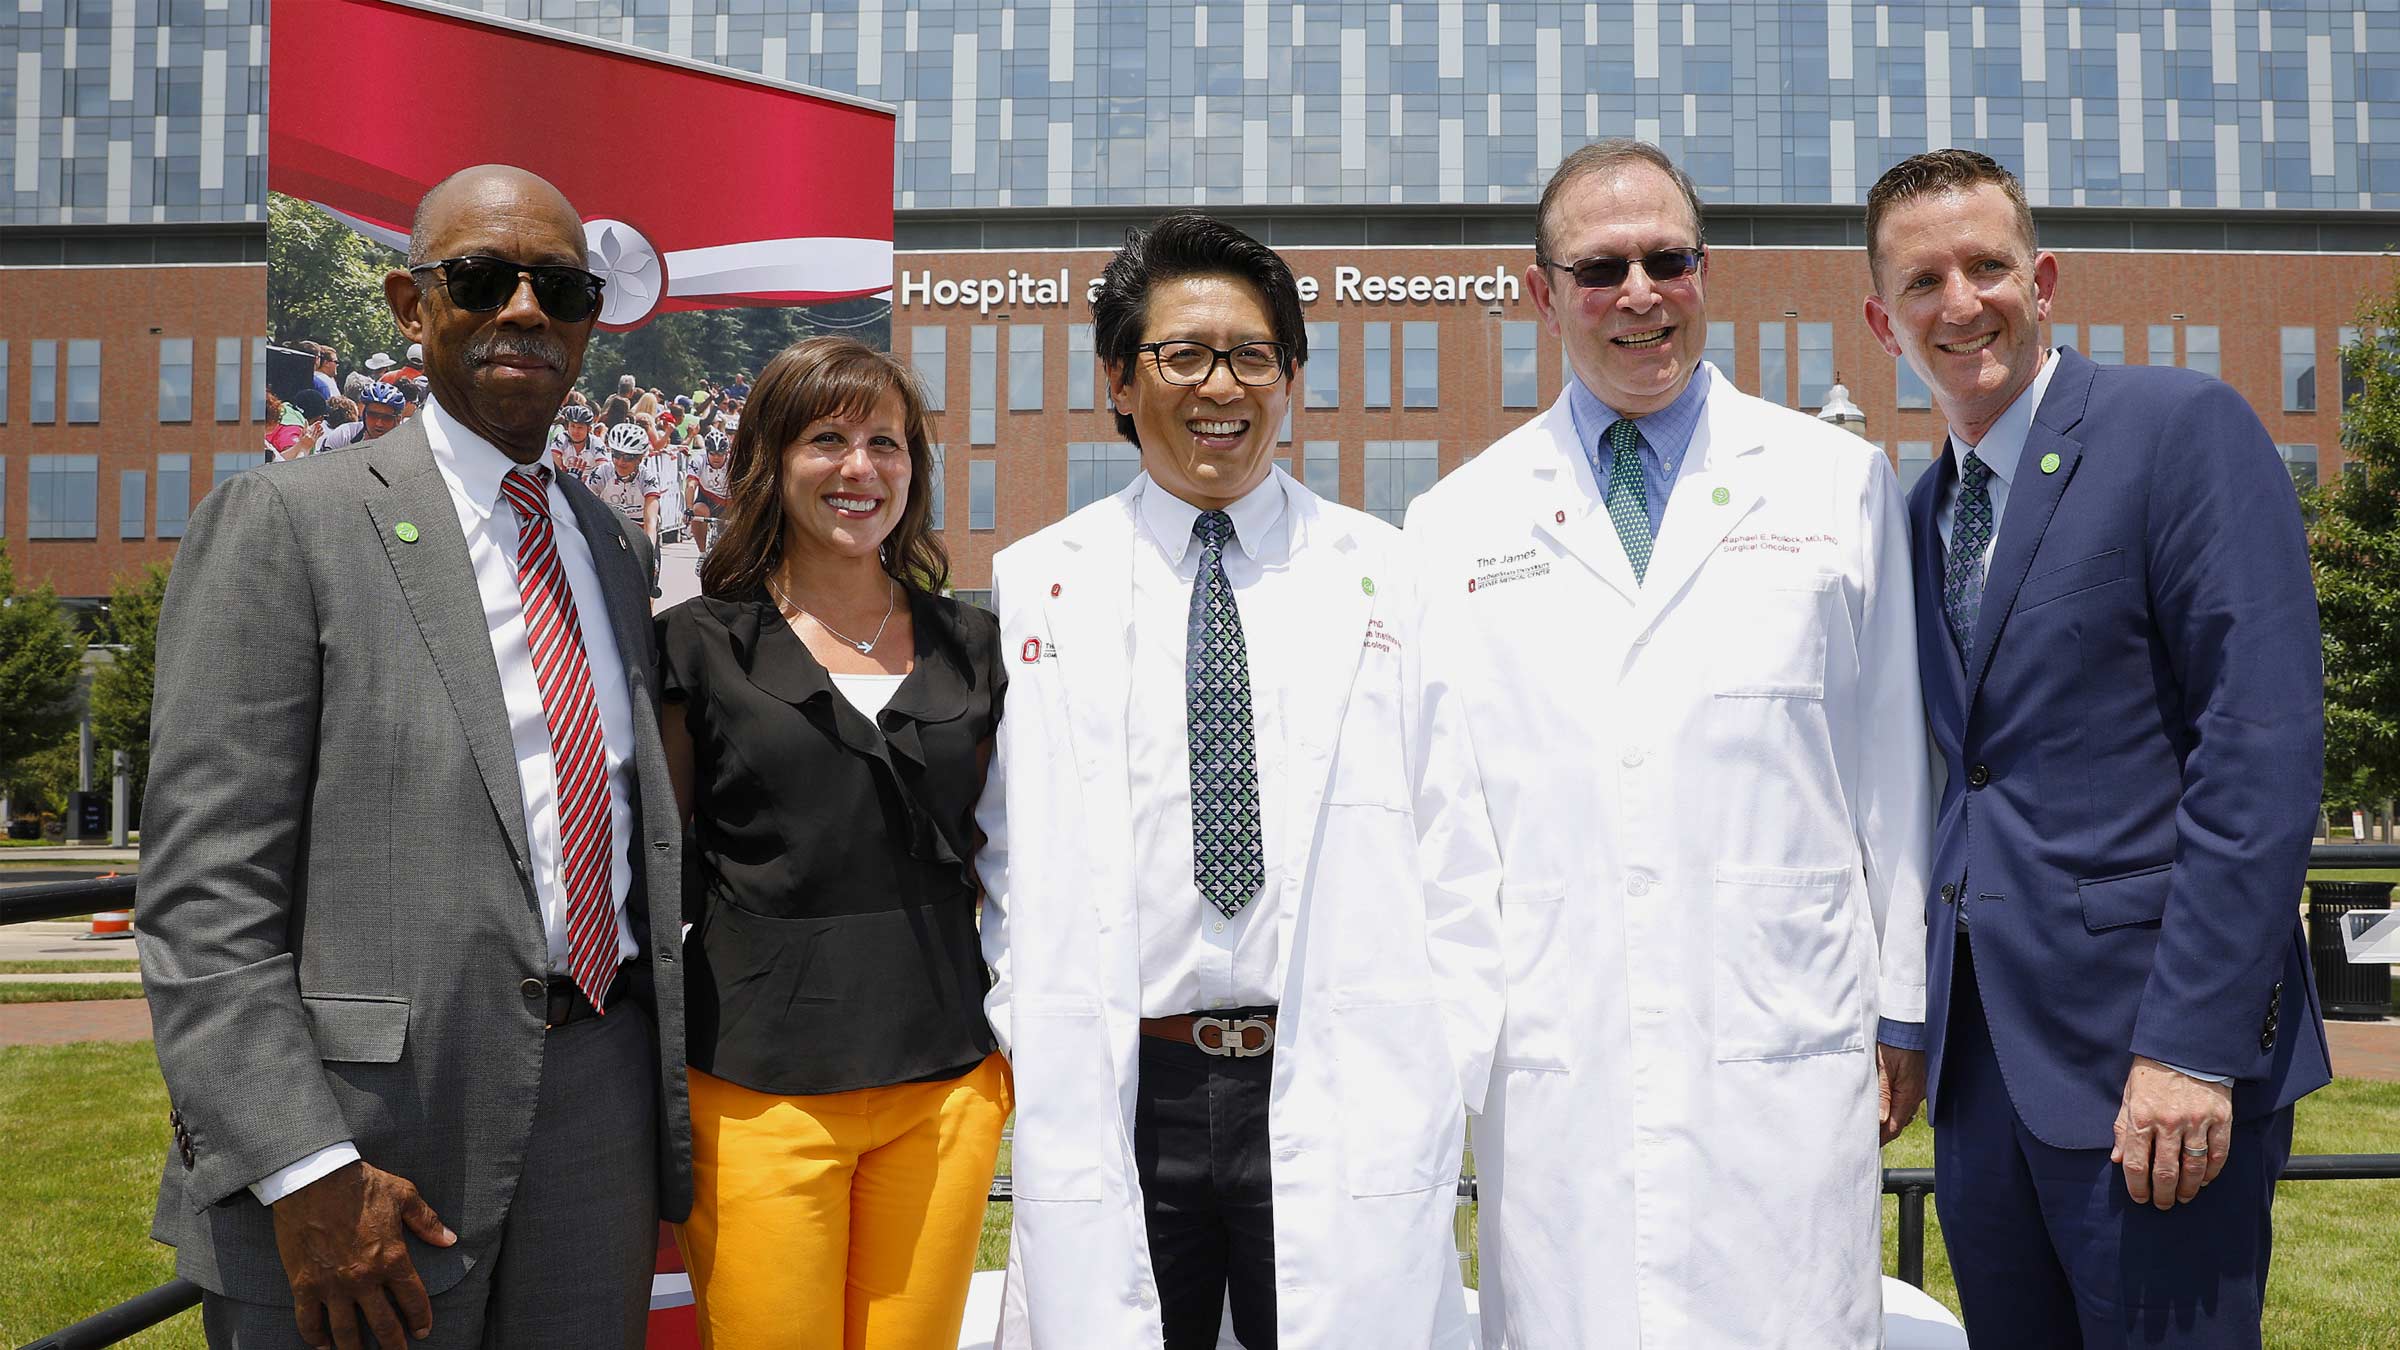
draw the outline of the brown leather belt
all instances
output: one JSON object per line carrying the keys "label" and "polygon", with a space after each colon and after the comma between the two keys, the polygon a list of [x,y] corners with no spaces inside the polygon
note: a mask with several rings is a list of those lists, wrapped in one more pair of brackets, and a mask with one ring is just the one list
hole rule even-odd
{"label": "brown leather belt", "polygon": [[1193,1046],[1206,1054],[1222,1057],[1245,1058],[1267,1055],[1274,1048],[1274,1012],[1252,1015],[1217,1016],[1202,1014],[1183,1014],[1140,1020],[1140,1031],[1145,1036]]}
{"label": "brown leather belt", "polygon": [[[600,1016],[570,975],[554,974],[548,980],[545,1029],[553,1029]],[[608,1010],[613,1011],[629,996],[634,995],[641,978],[640,958],[619,967],[605,996]]]}

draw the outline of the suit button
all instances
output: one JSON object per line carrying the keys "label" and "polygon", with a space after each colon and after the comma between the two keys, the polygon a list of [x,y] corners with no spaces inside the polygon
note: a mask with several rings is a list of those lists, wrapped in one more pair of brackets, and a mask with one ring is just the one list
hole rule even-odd
{"label": "suit button", "polygon": [[530,1000],[542,998],[546,994],[547,986],[544,981],[532,978],[523,980],[520,986],[520,991],[523,996]]}
{"label": "suit button", "polygon": [[1956,903],[1957,887],[1952,883],[1945,883],[1940,888],[1939,897],[1945,903]]}
{"label": "suit button", "polygon": [[1987,785],[1991,776],[1987,766],[1982,764],[1977,764],[1970,769],[1966,779],[1970,787],[1979,789]]}

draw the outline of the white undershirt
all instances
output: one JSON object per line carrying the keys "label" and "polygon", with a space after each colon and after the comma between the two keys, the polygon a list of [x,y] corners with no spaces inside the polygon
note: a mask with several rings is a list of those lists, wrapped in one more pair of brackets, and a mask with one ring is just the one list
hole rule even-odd
{"label": "white undershirt", "polygon": [[[436,400],[427,399],[422,423],[466,541],[495,658],[513,745],[532,873],[553,972],[568,965],[567,916],[551,737],[526,635],[515,569],[519,532],[516,510],[501,499],[501,475],[517,467],[504,453],[453,419]],[[554,478],[545,494],[558,552],[579,620],[601,723],[611,795],[611,888],[616,911],[619,960],[630,960],[638,953],[625,912],[632,879],[631,848],[635,840],[632,705],[603,590],[578,520]],[[360,1157],[353,1143],[347,1141],[318,1151],[251,1185],[266,1205]]]}
{"label": "white undershirt", "polygon": [[871,721],[882,711],[905,678],[906,674],[876,673],[842,673],[828,671],[829,676],[839,693],[858,711]]}
{"label": "white undershirt", "polygon": [[1154,1017],[1220,1008],[1278,1004],[1286,970],[1278,915],[1287,902],[1276,865],[1284,832],[1283,687],[1293,673],[1276,661],[1304,638],[1312,622],[1289,575],[1289,519],[1282,477],[1274,474],[1229,508],[1236,536],[1222,557],[1235,594],[1250,672],[1266,881],[1263,891],[1228,920],[1199,895],[1194,880],[1186,676],[1187,627],[1192,589],[1200,554],[1191,533],[1199,510],[1141,476],[1132,583],[1132,652],[1127,731],[1134,850],[1133,867],[1143,1016]]}

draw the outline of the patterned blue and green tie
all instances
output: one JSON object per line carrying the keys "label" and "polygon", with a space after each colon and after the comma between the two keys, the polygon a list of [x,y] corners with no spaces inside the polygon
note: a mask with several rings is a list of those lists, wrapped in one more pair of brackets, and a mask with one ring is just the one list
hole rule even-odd
{"label": "patterned blue and green tie", "polygon": [[1981,602],[1985,578],[1985,551],[1992,538],[1995,521],[1989,486],[1991,468],[1970,449],[1960,460],[1961,487],[1955,506],[1951,543],[1945,563],[1943,598],[1946,621],[1963,664],[1967,661]]}
{"label": "patterned blue and green tie", "polygon": [[1608,428],[1604,437],[1612,452],[1604,500],[1638,584],[1644,578],[1651,551],[1652,539],[1644,478],[1639,458],[1639,431],[1633,419],[1619,419]]}
{"label": "patterned blue and green tie", "polygon": [[1199,894],[1226,917],[1233,917],[1263,886],[1263,850],[1249,674],[1240,617],[1223,564],[1224,547],[1234,536],[1234,525],[1225,511],[1201,511],[1193,527],[1200,551],[1187,622],[1187,705],[1195,883]]}

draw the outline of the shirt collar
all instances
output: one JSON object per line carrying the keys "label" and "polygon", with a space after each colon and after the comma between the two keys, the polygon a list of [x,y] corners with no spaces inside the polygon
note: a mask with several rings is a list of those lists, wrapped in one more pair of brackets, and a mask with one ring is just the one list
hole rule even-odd
{"label": "shirt collar", "polygon": [[[1711,367],[1704,362],[1697,366],[1683,390],[1665,407],[1632,419],[1640,433],[1645,453],[1664,467],[1679,465],[1696,430],[1713,375]],[[1598,455],[1606,430],[1621,417],[1601,401],[1569,367],[1569,407],[1579,441],[1589,454]]]}
{"label": "shirt collar", "polygon": [[2053,349],[2047,353],[2035,378],[1987,430],[1981,442],[1969,446],[1954,428],[1947,429],[1947,435],[1954,452],[1961,455],[1969,449],[2005,484],[2011,484],[2020,464],[2032,421],[2058,364],[2057,350]]}
{"label": "shirt collar", "polygon": [[500,499],[502,475],[518,467],[510,457],[479,435],[464,426],[429,393],[420,417],[438,468],[452,492],[480,522],[489,519]]}
{"label": "shirt collar", "polygon": [[[1143,522],[1171,562],[1179,565],[1193,542],[1193,528],[1201,509],[1162,488],[1145,472],[1138,476],[1139,493],[1138,506]],[[1281,475],[1271,469],[1265,479],[1225,509],[1233,522],[1237,546],[1252,560],[1258,559],[1270,533],[1284,518],[1286,503]]]}

